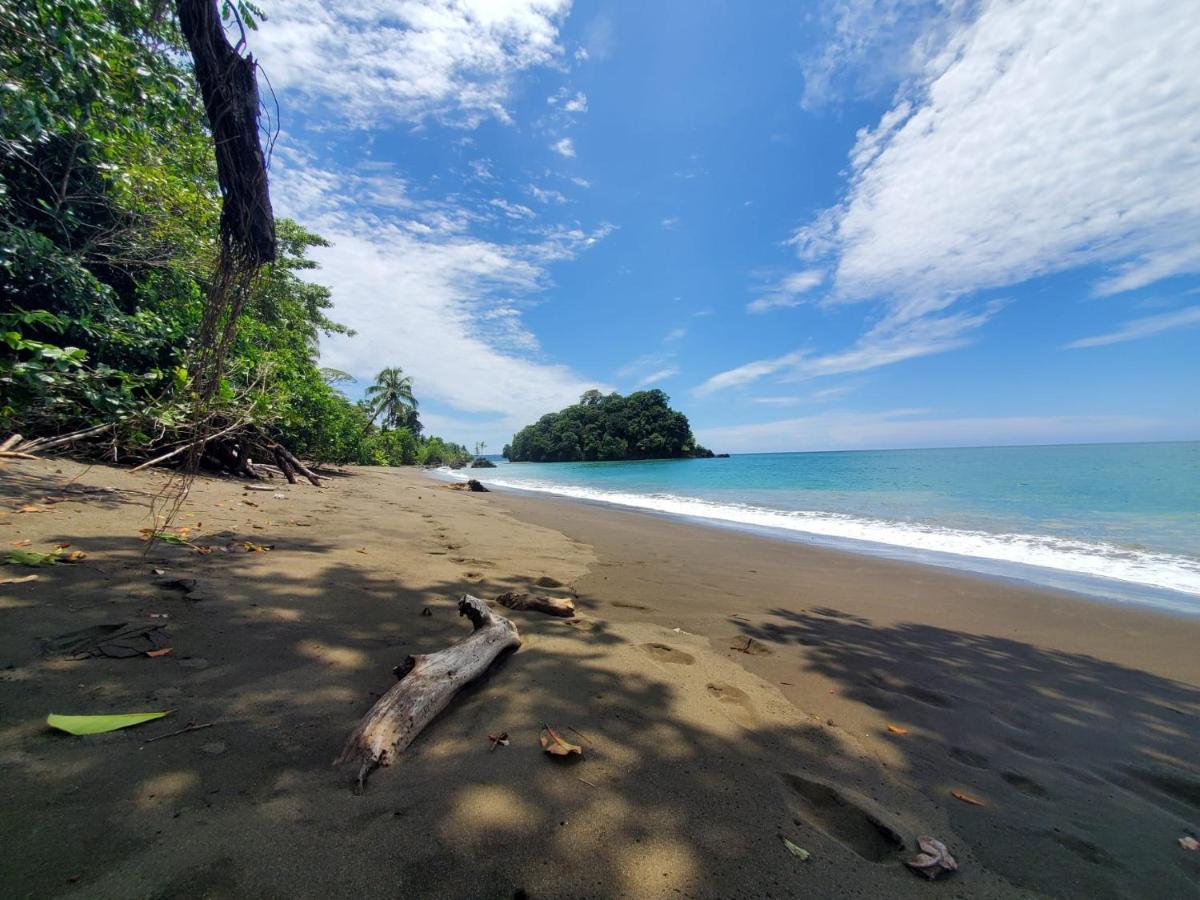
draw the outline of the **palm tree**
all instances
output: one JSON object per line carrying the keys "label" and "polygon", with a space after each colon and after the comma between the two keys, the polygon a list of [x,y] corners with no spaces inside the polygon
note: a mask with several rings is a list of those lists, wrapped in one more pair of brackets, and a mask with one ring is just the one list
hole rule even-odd
{"label": "palm tree", "polygon": [[372,411],[371,424],[382,414],[384,428],[406,426],[415,431],[420,430],[416,414],[418,402],[413,394],[411,376],[404,375],[401,367],[389,367],[381,371],[377,376],[374,384],[367,388],[366,393]]}

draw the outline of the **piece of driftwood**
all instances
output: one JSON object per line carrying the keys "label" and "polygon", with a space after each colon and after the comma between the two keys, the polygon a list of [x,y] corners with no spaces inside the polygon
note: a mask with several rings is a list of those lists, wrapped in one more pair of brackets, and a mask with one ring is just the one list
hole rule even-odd
{"label": "piece of driftwood", "polygon": [[277,450],[282,461],[286,461],[290,468],[307,479],[315,486],[320,487],[321,483],[320,477],[314,473],[307,467],[285,447],[280,444],[274,444],[272,447],[273,452]]}
{"label": "piece of driftwood", "polygon": [[520,611],[533,611],[561,617],[571,617],[575,615],[575,605],[571,599],[550,597],[543,595],[518,592],[506,592],[496,598],[497,602],[509,609]]}
{"label": "piece of driftwood", "polygon": [[20,443],[23,439],[22,435],[18,433],[11,435],[0,444],[0,451],[6,451],[10,450]]}
{"label": "piece of driftwood", "polygon": [[167,453],[163,454],[134,467],[130,472],[136,472],[169,460],[194,447],[205,445],[228,433],[240,428],[246,424],[243,420],[211,435],[205,435],[193,441],[184,444]]}
{"label": "piece of driftwood", "polygon": [[411,656],[393,671],[399,680],[371,708],[349,736],[334,765],[359,761],[358,785],[361,790],[368,775],[378,766],[388,766],[450,702],[460,689],[483,674],[502,653],[521,644],[519,633],[512,621],[494,612],[479,598],[464,594],[459,602],[459,614],[469,618],[475,629],[471,635],[445,649],[429,654]]}

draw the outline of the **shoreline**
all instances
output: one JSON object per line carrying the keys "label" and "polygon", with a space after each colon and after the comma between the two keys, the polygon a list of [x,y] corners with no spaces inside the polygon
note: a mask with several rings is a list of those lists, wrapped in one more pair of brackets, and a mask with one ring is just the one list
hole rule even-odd
{"label": "shoreline", "polygon": [[[921,833],[943,839],[961,864],[946,889],[971,897],[1187,895],[1200,879],[1200,857],[1175,843],[1199,818],[1200,621],[959,573],[550,498],[447,490],[419,470],[352,469],[322,489],[299,485],[252,493],[237,482],[199,478],[180,515],[205,545],[253,540],[271,551],[199,554],[161,543],[147,554],[137,530],[153,521],[149,501],[165,476],[58,461],[7,465],[0,489],[6,537],[30,539],[35,550],[63,541],[89,554],[83,563],[40,570],[38,582],[0,587],[0,763],[12,800],[0,814],[1,871],[13,896],[386,896],[530,898],[840,896],[928,897],[931,886],[903,866]],[[467,633],[453,600],[464,591],[489,599],[508,589],[574,596],[579,615],[569,620],[512,612],[524,645],[458,698],[393,765],[376,772],[362,797],[349,791],[352,774],[328,768],[349,729],[392,680],[391,670],[406,654],[433,652]],[[115,619],[165,623],[173,653],[160,658],[66,660],[42,654],[39,639]],[[82,739],[47,732],[45,713],[99,713],[173,707],[169,722]],[[562,766],[536,746],[542,722],[568,730],[585,755]],[[188,595],[154,585],[154,568],[198,582]],[[46,503],[70,482],[121,489]],[[189,722],[217,724],[205,731],[144,744]],[[504,730],[512,745],[492,750],[486,734]],[[48,513],[12,514],[24,502],[53,507]],[[788,854],[781,837],[808,850],[807,862]]]}
{"label": "shoreline", "polygon": [[[518,483],[483,481],[496,491],[531,497],[543,497],[604,509],[627,511],[704,528],[713,528],[826,550],[929,567],[1067,593],[1093,601],[1163,611],[1182,617],[1200,616],[1200,595],[1189,591],[1078,570],[940,549],[930,549],[908,544],[883,542],[860,537],[849,537],[699,514],[693,511],[675,510],[623,502],[601,496],[576,495],[547,488],[526,487]],[[432,479],[450,482],[476,476],[469,469],[451,470],[444,467],[426,470]],[[996,539],[1016,537],[1031,541],[1043,539],[1033,535],[994,535],[979,533],[984,538]],[[696,498],[678,498],[683,502],[707,504]],[[762,513],[777,515],[782,511],[763,508]],[[1050,536],[1050,540],[1069,544],[1069,540]],[[968,535],[959,529],[944,529],[952,533]]]}

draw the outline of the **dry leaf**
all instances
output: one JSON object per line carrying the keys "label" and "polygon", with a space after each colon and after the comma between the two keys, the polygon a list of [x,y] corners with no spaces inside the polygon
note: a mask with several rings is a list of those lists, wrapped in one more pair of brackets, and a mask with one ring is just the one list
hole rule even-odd
{"label": "dry leaf", "polygon": [[82,551],[76,550],[68,554],[65,558],[67,562],[76,562],[86,558],[87,554]]}
{"label": "dry leaf", "polygon": [[909,729],[908,728],[892,724],[887,724],[887,731],[893,734],[900,735],[905,735],[909,733]]}
{"label": "dry leaf", "polygon": [[26,547],[31,546],[32,542],[31,539],[18,539],[10,542],[10,546],[17,547]]}
{"label": "dry leaf", "polygon": [[983,801],[961,791],[957,790],[952,790],[952,796],[961,801],[971,805],[980,806],[986,805]]}
{"label": "dry leaf", "polygon": [[157,649],[144,652],[147,657],[160,657],[168,655],[172,652],[173,648],[169,647]]}
{"label": "dry leaf", "polygon": [[911,861],[906,862],[907,866],[933,880],[943,873],[957,871],[958,865],[943,842],[933,837],[922,835],[917,838],[918,845],[922,852]]}
{"label": "dry leaf", "polygon": [[17,513],[39,513],[53,511],[50,509],[44,508],[29,504],[21,507],[16,510]]}
{"label": "dry leaf", "polygon": [[11,585],[37,581],[40,576],[36,574],[32,574],[21,577],[7,578],[0,579],[0,585]]}
{"label": "dry leaf", "polygon": [[509,737],[507,732],[501,732],[499,733],[489,733],[488,738],[492,743],[489,752],[495,750],[497,746],[509,746],[510,742]]}
{"label": "dry leaf", "polygon": [[273,545],[263,545],[248,541],[243,542],[243,546],[246,552],[255,552],[257,553],[266,552],[273,549]]}
{"label": "dry leaf", "polygon": [[561,756],[567,756],[571,754],[582,754],[582,748],[565,740],[548,725],[544,725],[539,738],[540,744],[544,751],[552,755]]}
{"label": "dry leaf", "polygon": [[1200,849],[1200,841],[1190,835],[1184,835],[1178,839],[1179,845],[1184,849],[1195,851]]}

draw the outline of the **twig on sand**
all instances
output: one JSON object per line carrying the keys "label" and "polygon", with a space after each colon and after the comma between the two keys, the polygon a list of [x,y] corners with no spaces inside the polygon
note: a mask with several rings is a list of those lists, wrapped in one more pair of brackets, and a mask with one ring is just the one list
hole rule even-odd
{"label": "twig on sand", "polygon": [[579,781],[590,786],[594,788],[598,788],[598,786],[591,782],[581,777],[576,776]]}
{"label": "twig on sand", "polygon": [[201,730],[210,727],[214,726],[217,722],[212,722],[198,725],[189,725],[179,730],[157,736],[146,740],[145,743],[151,743],[163,739],[179,735],[184,733]]}
{"label": "twig on sand", "polygon": [[568,730],[572,731],[578,735],[586,741],[590,743],[590,738],[589,738],[581,732],[573,727],[568,726]]}

